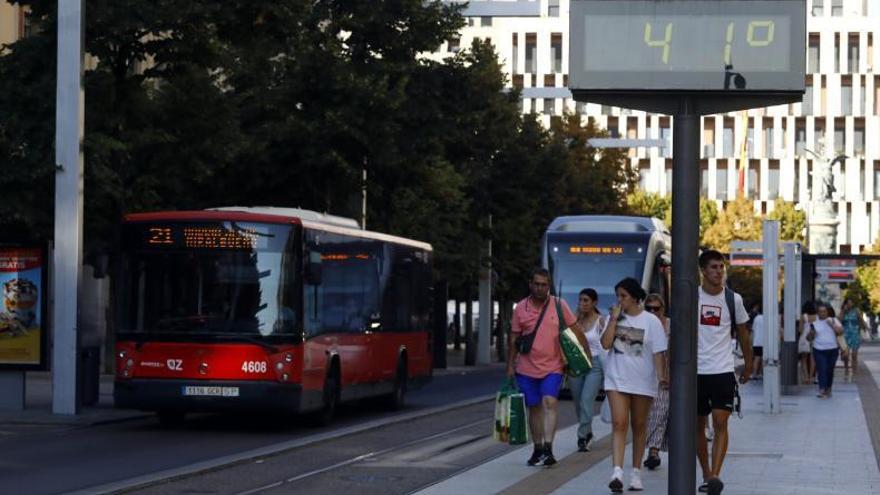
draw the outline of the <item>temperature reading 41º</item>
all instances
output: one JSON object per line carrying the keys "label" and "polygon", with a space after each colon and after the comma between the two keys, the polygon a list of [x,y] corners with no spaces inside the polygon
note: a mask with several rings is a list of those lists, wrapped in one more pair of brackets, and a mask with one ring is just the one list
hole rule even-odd
{"label": "temperature reading 41\u00ba", "polygon": [[[669,65],[670,59],[674,57],[674,22],[654,23],[645,21],[643,41],[646,46],[658,49],[658,55],[663,65]],[[753,48],[767,47],[773,43],[775,34],[775,22],[771,20],[759,20],[751,20],[741,32],[745,37],[748,47]],[[728,22],[724,34],[724,47],[723,52],[719,54],[725,67],[732,65],[733,61],[733,48],[737,33],[737,22]]]}

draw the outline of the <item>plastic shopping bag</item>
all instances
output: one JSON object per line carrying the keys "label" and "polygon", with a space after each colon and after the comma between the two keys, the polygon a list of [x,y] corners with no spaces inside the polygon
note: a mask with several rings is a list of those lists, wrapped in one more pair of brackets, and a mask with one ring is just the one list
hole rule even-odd
{"label": "plastic shopping bag", "polygon": [[524,396],[518,389],[512,378],[505,383],[496,395],[493,438],[498,441],[513,445],[528,443],[527,413]]}
{"label": "plastic shopping bag", "polygon": [[556,306],[559,324],[559,333],[560,345],[563,357],[566,362],[566,370],[568,375],[576,377],[581,376],[589,372],[592,367],[591,357],[589,351],[583,347],[572,329],[566,326],[562,312],[561,304],[557,298]]}

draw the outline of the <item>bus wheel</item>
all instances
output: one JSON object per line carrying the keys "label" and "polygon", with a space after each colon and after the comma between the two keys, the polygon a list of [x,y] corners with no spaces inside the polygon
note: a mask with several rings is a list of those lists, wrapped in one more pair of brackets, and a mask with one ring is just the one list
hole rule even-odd
{"label": "bus wheel", "polygon": [[401,359],[398,363],[394,384],[394,390],[388,398],[388,407],[393,410],[397,410],[402,408],[405,406],[405,402],[407,390],[407,368],[405,359]]}
{"label": "bus wheel", "polygon": [[323,404],[322,409],[315,414],[314,419],[315,426],[326,426],[330,424],[335,416],[339,401],[340,393],[340,381],[338,369],[334,367],[329,371],[325,380],[325,384],[323,394]]}
{"label": "bus wheel", "polygon": [[173,427],[182,425],[185,420],[185,412],[174,410],[161,410],[157,412],[157,417],[160,425],[167,427]]}

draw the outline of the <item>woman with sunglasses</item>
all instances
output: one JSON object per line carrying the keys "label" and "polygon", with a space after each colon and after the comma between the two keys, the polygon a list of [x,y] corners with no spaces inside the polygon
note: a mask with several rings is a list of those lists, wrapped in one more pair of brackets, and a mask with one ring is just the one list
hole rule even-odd
{"label": "woman with sunglasses", "polygon": [[592,367],[586,375],[575,377],[569,377],[569,382],[576,414],[579,423],[577,445],[579,452],[588,452],[594,436],[592,432],[592,423],[595,399],[604,381],[603,358],[606,352],[602,347],[600,340],[606,323],[598,308],[598,294],[593,288],[586,288],[580,291],[577,315],[577,323],[573,327],[583,332],[586,338],[592,358]]}
{"label": "woman with sunglasses", "polygon": [[[669,392],[668,387],[658,387],[658,393],[652,404],[648,419],[648,435],[647,440],[648,456],[643,465],[652,471],[661,465],[659,451],[668,451],[668,440],[667,431],[669,408]],[[646,297],[644,305],[645,310],[658,318],[662,324],[667,340],[669,339],[670,320],[665,314],[665,304],[661,295],[653,293]],[[669,376],[668,360],[666,360],[667,365],[666,376]]]}
{"label": "woman with sunglasses", "polygon": [[643,490],[640,473],[641,462],[645,451],[648,415],[654,398],[658,392],[658,382],[662,388],[668,388],[668,379],[665,352],[667,348],[667,338],[661,322],[655,315],[642,310],[641,303],[647,296],[639,281],[626,277],[615,286],[618,303],[612,310],[608,325],[601,338],[603,349],[609,349],[604,368],[605,373],[604,384],[612,415],[613,472],[609,487],[613,493],[623,492],[623,464],[628,426],[632,426],[632,472],[629,489],[635,491]]}

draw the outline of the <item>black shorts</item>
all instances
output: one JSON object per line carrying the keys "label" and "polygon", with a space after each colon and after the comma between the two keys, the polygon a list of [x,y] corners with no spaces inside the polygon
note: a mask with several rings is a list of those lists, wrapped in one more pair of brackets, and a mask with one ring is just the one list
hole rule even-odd
{"label": "black shorts", "polygon": [[753,349],[753,356],[756,357],[762,357],[763,355],[763,347],[761,346],[754,346]]}
{"label": "black shorts", "polygon": [[732,412],[734,408],[734,398],[736,394],[736,378],[733,372],[719,374],[703,375],[697,375],[697,416],[708,416],[714,408]]}

